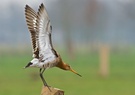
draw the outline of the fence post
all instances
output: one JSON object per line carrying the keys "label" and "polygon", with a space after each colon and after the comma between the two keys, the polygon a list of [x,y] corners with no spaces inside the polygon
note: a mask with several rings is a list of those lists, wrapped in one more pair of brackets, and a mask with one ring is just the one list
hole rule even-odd
{"label": "fence post", "polygon": [[104,77],[107,77],[109,74],[109,55],[110,51],[109,50],[109,46],[107,45],[102,45],[100,48],[100,75]]}
{"label": "fence post", "polygon": [[[49,90],[47,86],[43,86],[41,93],[41,95],[64,95],[64,91],[61,90],[57,88],[49,87],[51,89]],[[51,90],[51,91],[50,92],[50,90]]]}

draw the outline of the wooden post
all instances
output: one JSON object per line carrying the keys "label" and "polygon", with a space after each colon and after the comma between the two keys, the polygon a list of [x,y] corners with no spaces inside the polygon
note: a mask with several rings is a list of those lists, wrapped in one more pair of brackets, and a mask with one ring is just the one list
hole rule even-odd
{"label": "wooden post", "polygon": [[[43,86],[41,93],[41,95],[64,95],[64,91],[61,90],[57,88],[49,87],[51,89],[49,90],[47,86]],[[50,92],[50,90],[51,90],[51,91]]]}
{"label": "wooden post", "polygon": [[107,77],[109,74],[109,46],[107,45],[102,45],[100,48],[100,75],[103,77]]}

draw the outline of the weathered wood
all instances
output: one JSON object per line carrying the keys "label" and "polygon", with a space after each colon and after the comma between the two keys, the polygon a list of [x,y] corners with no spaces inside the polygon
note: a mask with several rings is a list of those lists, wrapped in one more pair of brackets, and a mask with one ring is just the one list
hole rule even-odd
{"label": "weathered wood", "polygon": [[[41,95],[64,95],[64,91],[61,90],[57,88],[49,87],[51,89],[49,90],[47,86],[43,86],[41,93]],[[51,91],[50,92],[50,90],[51,90]]]}

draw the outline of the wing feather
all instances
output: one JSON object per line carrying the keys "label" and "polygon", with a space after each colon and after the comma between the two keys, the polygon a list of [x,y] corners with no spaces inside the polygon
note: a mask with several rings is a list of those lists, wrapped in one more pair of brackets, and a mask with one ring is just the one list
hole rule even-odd
{"label": "wing feather", "polygon": [[33,48],[33,54],[34,52],[33,57],[39,58],[39,54],[38,41],[37,42],[38,39],[37,26],[36,22],[37,24],[37,14],[32,8],[27,5],[26,4],[25,10],[25,14],[27,25],[31,35],[32,44]]}
{"label": "wing feather", "polygon": [[42,55],[46,54],[50,54],[45,56],[52,56],[50,55],[58,56],[56,52],[53,48],[52,42],[51,38],[52,28],[49,17],[47,13],[47,11],[44,5],[42,4],[41,4],[38,10],[37,16],[38,14],[37,19],[37,30],[39,33],[39,38],[38,36],[39,40],[38,38],[39,44],[39,50],[40,54],[44,54]]}
{"label": "wing feather", "polygon": [[39,6],[38,14],[37,25],[38,29],[37,27],[39,34],[39,46],[41,50],[42,48],[42,51],[45,51],[48,47],[51,48],[52,48],[50,45],[50,39],[51,39],[49,35],[51,35],[51,30],[49,28],[50,22],[49,18],[47,14],[47,12],[43,4],[41,4],[40,8]]}

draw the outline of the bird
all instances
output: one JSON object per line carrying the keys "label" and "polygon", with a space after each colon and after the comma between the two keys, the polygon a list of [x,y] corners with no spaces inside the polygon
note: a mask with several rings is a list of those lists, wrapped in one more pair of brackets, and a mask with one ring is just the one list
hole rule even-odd
{"label": "bird", "polygon": [[52,42],[51,33],[52,35],[52,27],[49,16],[48,15],[47,11],[43,3],[42,2],[38,9],[38,12],[36,12],[28,5],[25,6],[25,14],[26,22],[28,27],[29,33],[30,31],[32,45],[33,51],[32,49],[33,55],[32,54],[33,59],[23,68],[34,67],[39,68],[39,74],[42,81],[45,87],[46,85],[49,89],[49,87],[43,76],[43,74],[45,70],[53,67],[57,67],[64,70],[73,72],[74,73],[81,77],[82,77],[81,75],[71,68],[71,66],[63,61],[60,55],[54,48]]}

